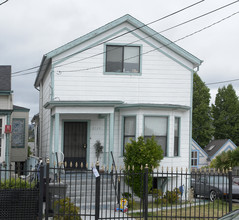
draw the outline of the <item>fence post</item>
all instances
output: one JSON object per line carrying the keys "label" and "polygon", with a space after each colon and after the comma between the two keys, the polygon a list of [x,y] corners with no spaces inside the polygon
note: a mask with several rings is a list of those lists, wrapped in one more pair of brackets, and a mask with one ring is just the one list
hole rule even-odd
{"label": "fence post", "polygon": [[144,211],[143,209],[144,219],[147,220],[148,218],[148,164],[146,164],[144,175],[144,185],[143,200],[143,207]]}
{"label": "fence post", "polygon": [[229,171],[229,212],[233,211],[232,210],[232,169],[230,166]]}
{"label": "fence post", "polygon": [[[97,177],[96,178],[96,186],[95,201],[95,220],[98,220],[99,218],[100,202],[100,176],[99,176]],[[99,161],[97,161],[96,165],[96,169],[98,170],[99,173]]]}
{"label": "fence post", "polygon": [[43,198],[44,194],[43,196],[44,184],[44,167],[41,163],[40,168],[40,173],[39,177],[41,178],[38,179],[39,189],[39,216],[38,214],[39,220],[41,220],[43,216]]}
{"label": "fence post", "polygon": [[48,220],[49,210],[50,205],[49,190],[49,159],[47,159],[46,168],[46,179],[45,194],[45,201],[46,199],[45,203],[46,201],[45,205],[46,203],[45,208],[45,220]]}

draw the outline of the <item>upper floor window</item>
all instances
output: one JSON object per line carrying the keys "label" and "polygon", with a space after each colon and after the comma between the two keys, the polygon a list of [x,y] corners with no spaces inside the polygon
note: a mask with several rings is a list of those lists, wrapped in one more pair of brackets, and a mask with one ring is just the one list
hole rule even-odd
{"label": "upper floor window", "polygon": [[123,143],[123,152],[125,151],[125,147],[127,143],[130,143],[130,139],[131,139],[135,140],[136,132],[136,117],[134,116],[126,116],[128,117],[124,117],[124,133],[123,140],[124,138]]}
{"label": "upper floor window", "polygon": [[157,142],[161,147],[164,153],[164,156],[167,156],[167,145],[168,127],[168,117],[161,117],[147,116],[145,117],[144,126],[144,137],[146,138],[150,138],[154,135],[155,139]]}
{"label": "upper floor window", "polygon": [[139,73],[140,71],[140,47],[138,46],[125,46],[107,45],[106,48],[106,72],[126,73]]}

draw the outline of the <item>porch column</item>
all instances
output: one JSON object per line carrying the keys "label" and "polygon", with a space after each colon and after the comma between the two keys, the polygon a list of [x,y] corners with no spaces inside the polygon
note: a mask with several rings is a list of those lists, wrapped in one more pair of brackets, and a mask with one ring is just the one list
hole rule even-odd
{"label": "porch column", "polygon": [[108,157],[109,155],[108,165],[110,169],[112,164],[111,150],[113,153],[114,145],[114,113],[110,113],[109,118],[109,152]]}
{"label": "porch column", "polygon": [[54,137],[54,153],[57,152],[61,151],[61,149],[59,145],[59,137],[60,139],[59,134],[59,123],[60,119],[59,117],[59,113],[56,113],[55,116],[55,121],[54,132],[55,130],[54,134],[55,132]]}

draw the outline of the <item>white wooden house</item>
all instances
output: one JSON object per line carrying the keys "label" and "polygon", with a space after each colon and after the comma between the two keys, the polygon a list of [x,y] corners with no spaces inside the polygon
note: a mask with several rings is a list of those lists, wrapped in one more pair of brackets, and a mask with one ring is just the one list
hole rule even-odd
{"label": "white wooden house", "polygon": [[76,161],[91,164],[96,162],[94,145],[98,139],[103,146],[103,153],[100,158],[100,164],[105,165],[111,165],[112,161],[111,152],[117,165],[123,165],[123,158],[124,146],[131,138],[135,139],[139,136],[149,137],[154,135],[164,150],[164,158],[160,164],[164,166],[175,166],[190,167],[192,110],[193,72],[198,69],[202,61],[164,37],[130,15],[126,15],[54,50],[44,55],[34,85],[39,91],[39,117],[40,129],[39,140],[40,156],[47,158],[53,163],[56,159],[56,152],[60,155],[64,155],[65,161]]}

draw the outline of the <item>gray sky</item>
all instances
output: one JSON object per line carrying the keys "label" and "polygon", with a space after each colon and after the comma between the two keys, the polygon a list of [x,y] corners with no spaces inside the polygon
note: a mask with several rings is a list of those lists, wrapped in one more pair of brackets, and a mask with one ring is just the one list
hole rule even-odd
{"label": "gray sky", "polygon": [[[12,65],[12,72],[24,70],[32,67],[39,66],[43,55],[54,49],[118,18],[126,14],[130,14],[137,19],[146,24],[163,17],[176,11],[199,1],[200,0],[147,0],[123,0],[119,1],[107,0],[14,0],[10,0],[0,6],[0,65]],[[204,82],[209,83],[239,79],[239,13],[230,18],[201,32],[176,43],[200,59],[204,61],[198,73]],[[28,75],[15,74],[12,78],[12,89],[14,92],[14,104],[22,106],[31,109],[30,114],[30,120],[38,111],[38,92],[33,86],[36,75],[36,72]],[[234,13],[239,12],[239,1],[228,7],[204,17],[166,32],[161,34],[173,41],[174,41],[193,33],[226,17]],[[198,16],[235,1],[231,0],[206,0],[201,3],[185,11],[150,25],[150,27],[159,32],[173,26]],[[209,85],[211,92],[213,103],[218,88],[229,83]],[[233,86],[239,96],[239,81],[234,81]],[[1,5],[4,0],[0,0]]]}

